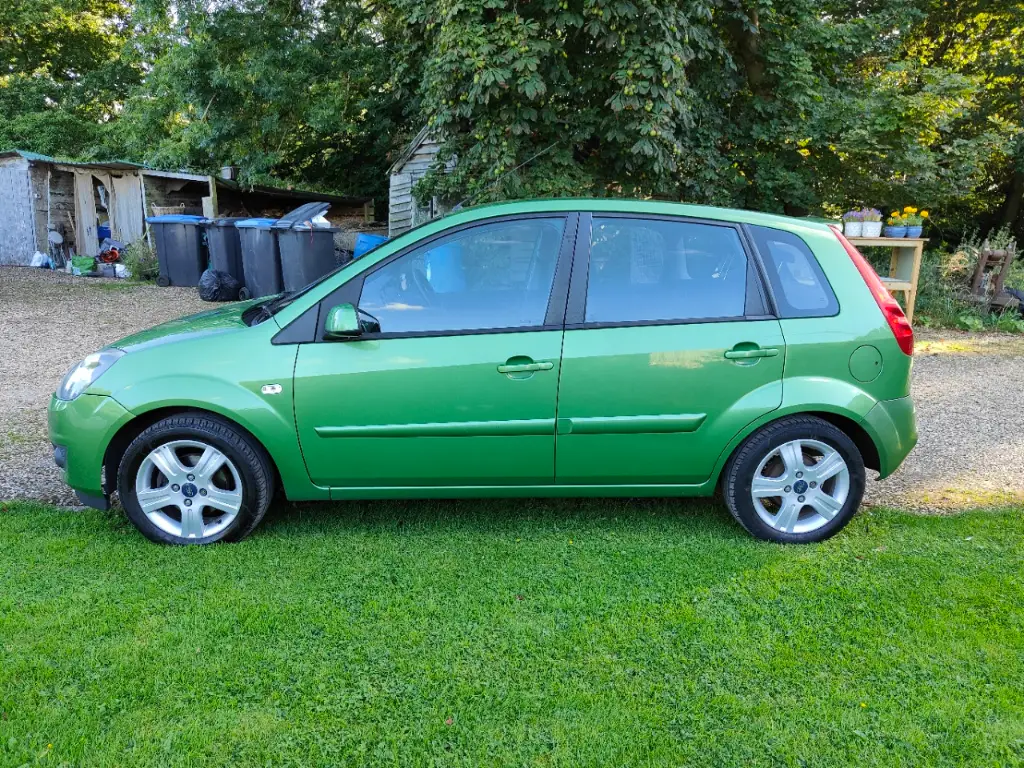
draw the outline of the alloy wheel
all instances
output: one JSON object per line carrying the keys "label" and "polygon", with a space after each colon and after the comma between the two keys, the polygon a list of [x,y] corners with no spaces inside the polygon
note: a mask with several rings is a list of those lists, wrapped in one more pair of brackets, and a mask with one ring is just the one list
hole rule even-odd
{"label": "alloy wheel", "polygon": [[135,494],[140,508],[152,523],[168,534],[185,539],[199,539],[219,534],[232,523],[242,508],[243,488],[241,477],[234,463],[220,450],[204,442],[195,440],[175,440],[161,445],[150,452],[142,462],[136,475]]}
{"label": "alloy wheel", "polygon": [[838,515],[845,505],[850,489],[850,471],[841,454],[828,444],[813,439],[796,439],[785,443],[771,450],[758,465],[751,486],[751,495],[755,511],[765,524],[781,532],[792,534],[809,533],[822,527]]}

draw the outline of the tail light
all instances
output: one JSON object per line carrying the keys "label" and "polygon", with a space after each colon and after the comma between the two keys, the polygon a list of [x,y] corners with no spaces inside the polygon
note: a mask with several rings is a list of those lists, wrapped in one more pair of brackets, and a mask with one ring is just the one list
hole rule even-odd
{"label": "tail light", "polygon": [[835,234],[855,265],[883,314],[901,350],[908,356],[913,356],[914,337],[913,330],[901,307],[888,291],[879,276],[863,256],[835,225],[830,225]]}

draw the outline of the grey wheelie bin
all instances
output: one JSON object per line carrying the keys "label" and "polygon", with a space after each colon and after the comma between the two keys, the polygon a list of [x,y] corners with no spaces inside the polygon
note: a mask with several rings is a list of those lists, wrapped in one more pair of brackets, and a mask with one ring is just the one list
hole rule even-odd
{"label": "grey wheelie bin", "polygon": [[337,228],[319,228],[306,224],[297,224],[288,229],[277,229],[284,289],[288,291],[295,291],[300,289],[334,269],[336,265],[334,238]]}
{"label": "grey wheelie bin", "polygon": [[277,220],[266,218],[253,218],[239,221],[234,224],[239,233],[245,286],[241,292],[241,299],[256,298],[281,293],[283,289],[278,233],[273,227]]}
{"label": "grey wheelie bin", "polygon": [[206,268],[207,256],[203,241],[203,224],[206,220],[202,216],[179,214],[155,216],[145,219],[151,228],[157,253],[159,268],[158,285],[164,286],[196,287],[203,272]]}

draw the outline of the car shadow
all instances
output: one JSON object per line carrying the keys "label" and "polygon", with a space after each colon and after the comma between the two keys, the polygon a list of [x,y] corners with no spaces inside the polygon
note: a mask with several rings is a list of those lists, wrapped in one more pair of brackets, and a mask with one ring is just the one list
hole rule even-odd
{"label": "car shadow", "polygon": [[485,499],[375,500],[332,502],[291,502],[279,500],[272,505],[256,534],[321,535],[349,530],[469,531],[505,535],[510,531],[539,530],[549,531],[555,528],[634,529],[639,527],[674,528],[679,534],[706,535],[746,539],[750,536],[736,524],[723,504],[711,499],[647,498],[503,498]]}

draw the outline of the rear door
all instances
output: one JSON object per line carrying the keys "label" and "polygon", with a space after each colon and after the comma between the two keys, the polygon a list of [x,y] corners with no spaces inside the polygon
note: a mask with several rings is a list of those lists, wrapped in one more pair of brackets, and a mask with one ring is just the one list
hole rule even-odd
{"label": "rear door", "polygon": [[557,214],[478,221],[406,250],[342,286],[335,297],[322,302],[320,324],[333,304],[350,302],[379,322],[380,330],[349,341],[324,341],[300,346],[295,371],[295,410],[300,442],[312,481],[332,487],[483,486],[552,484],[554,477],[554,424],[566,295],[577,216]]}
{"label": "rear door", "polygon": [[778,320],[768,314],[758,271],[739,227],[728,223],[660,216],[601,214],[582,214],[568,302],[557,419],[556,482],[573,485],[694,484],[707,481],[726,443],[747,423],[781,405],[785,344]]}

